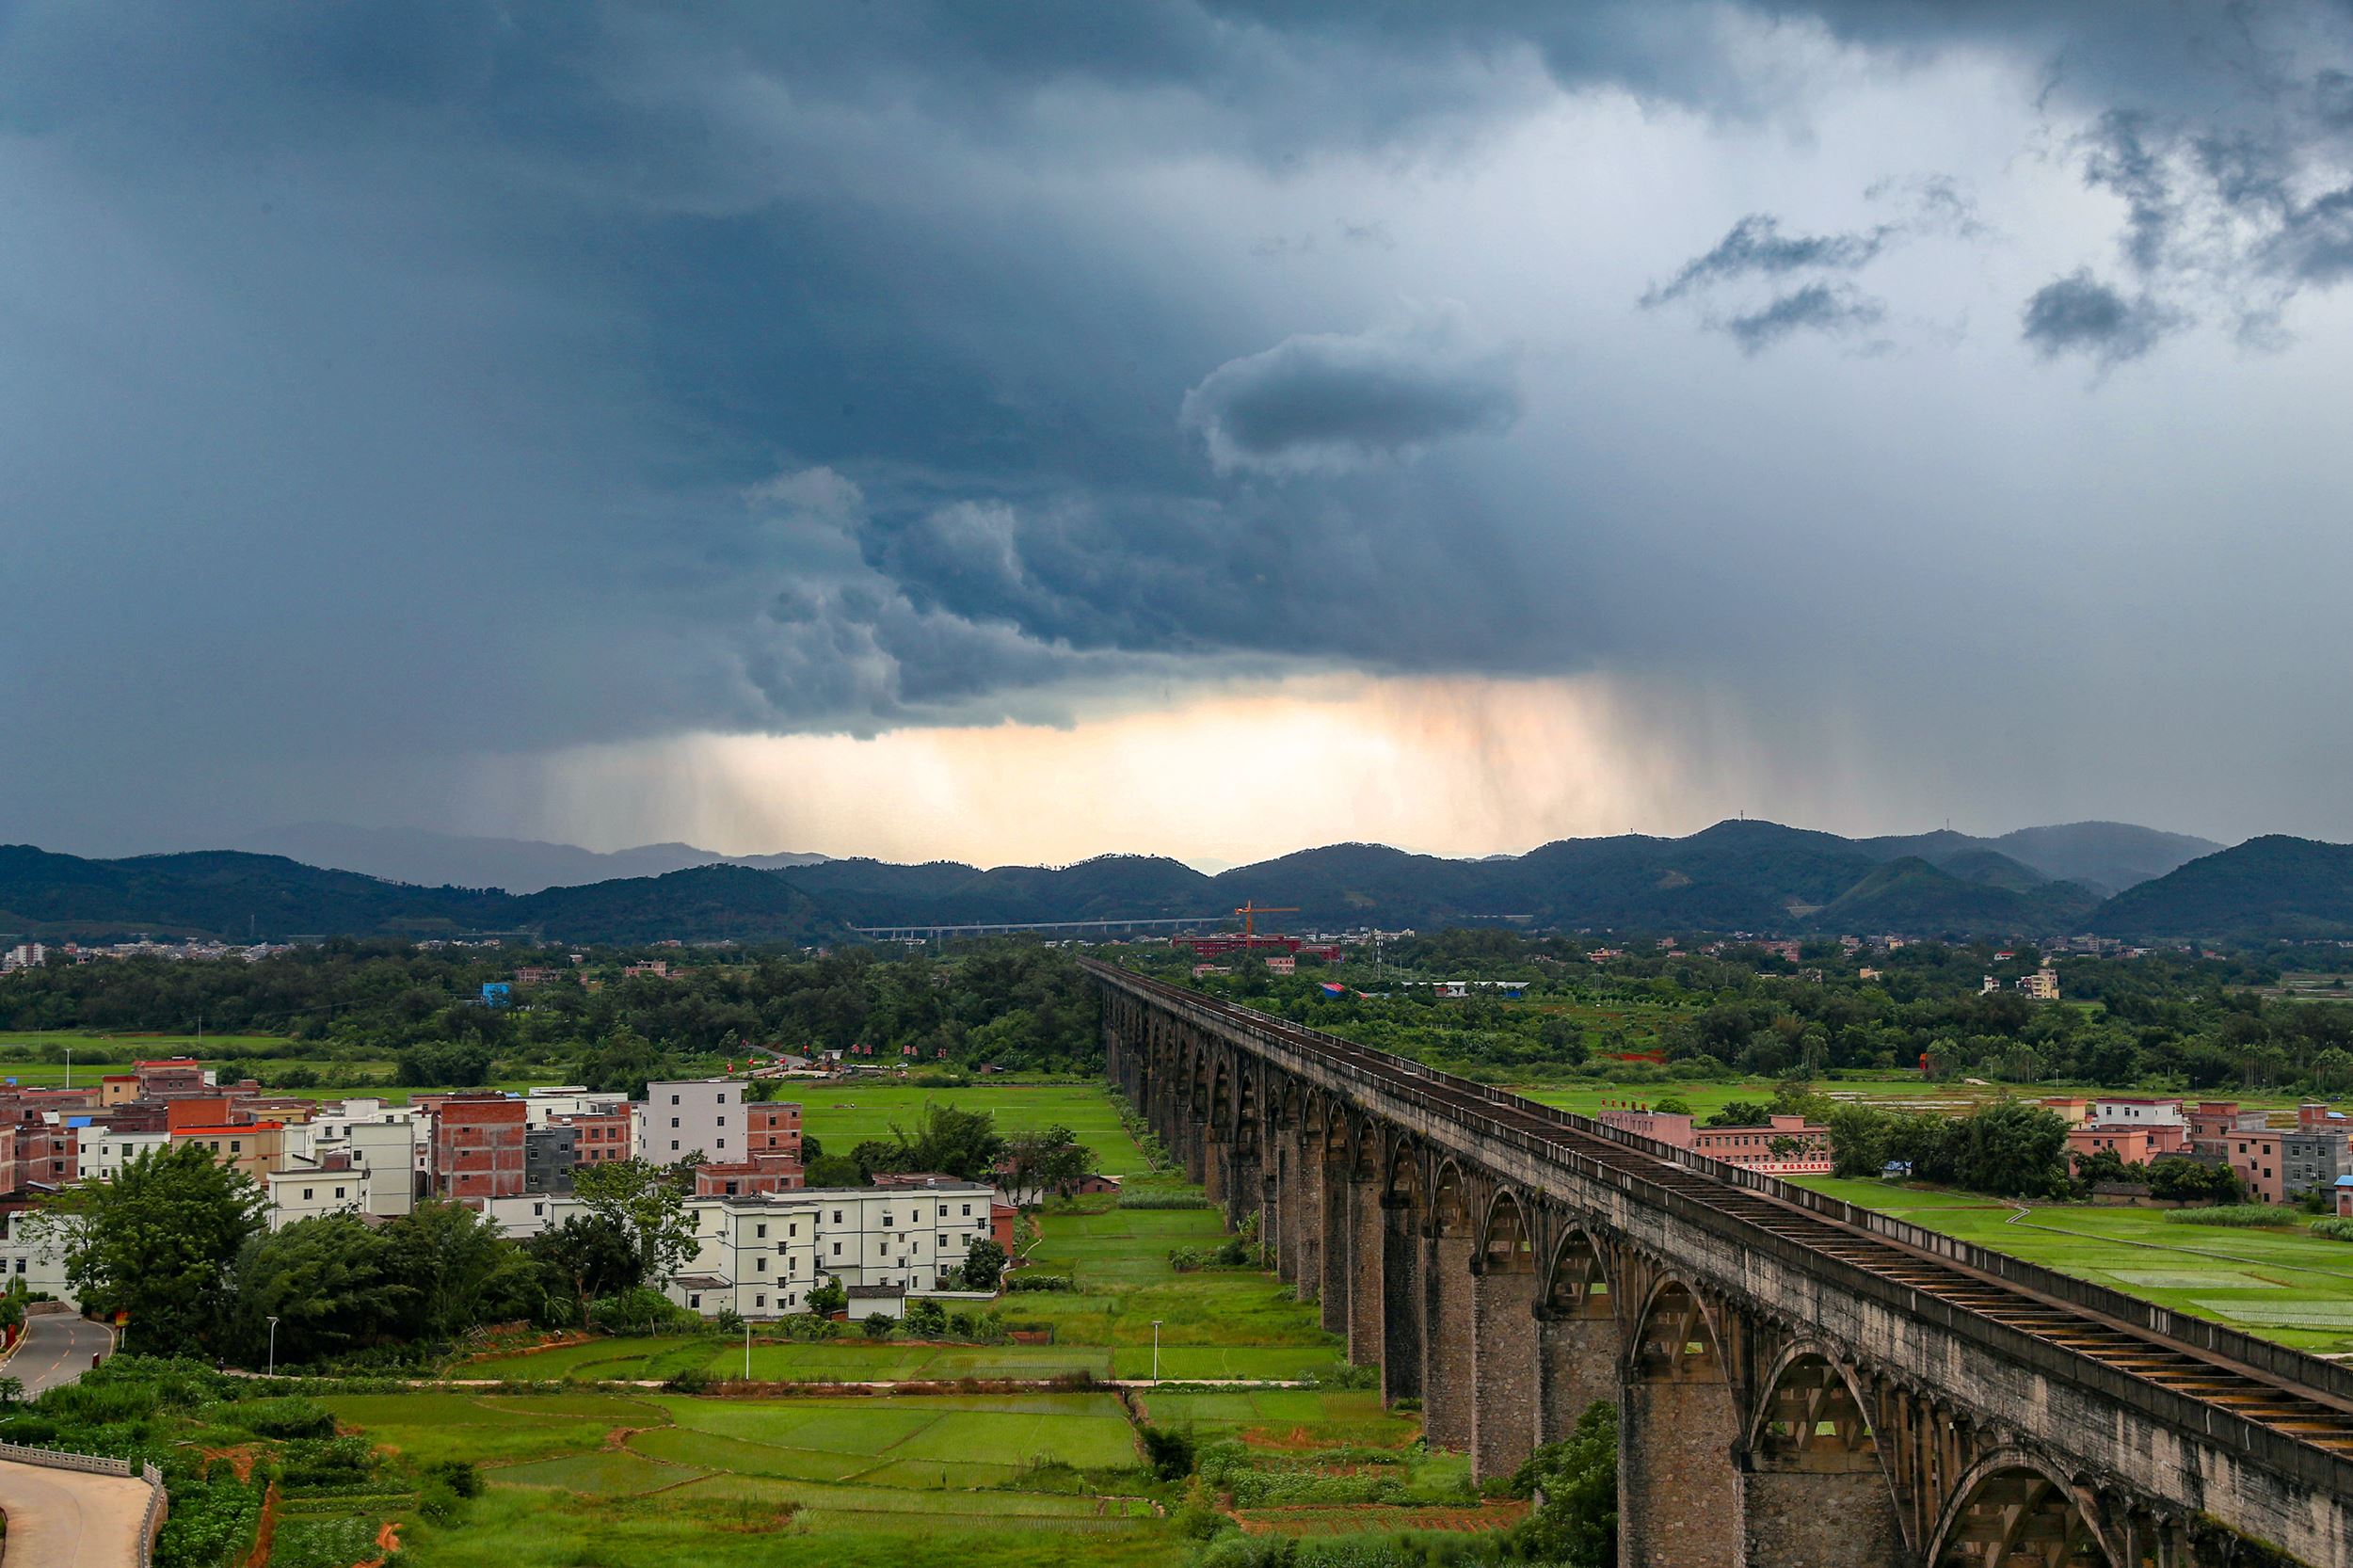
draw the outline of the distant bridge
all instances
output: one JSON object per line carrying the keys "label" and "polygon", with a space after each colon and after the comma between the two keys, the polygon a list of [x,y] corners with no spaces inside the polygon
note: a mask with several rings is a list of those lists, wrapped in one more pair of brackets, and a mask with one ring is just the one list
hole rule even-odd
{"label": "distant bridge", "polygon": [[1081,960],[1100,990],[1109,1074],[1235,1224],[1254,1214],[1279,1272],[1347,1342],[1352,1362],[1380,1368],[1385,1398],[1419,1397],[1432,1446],[1469,1450],[1478,1477],[1506,1475],[1598,1398],[1619,1409],[1621,1561],[1636,1568],[2353,1568],[2353,1371],[2294,1351],[1101,962]]}
{"label": "distant bridge", "polygon": [[1023,933],[1106,931],[1163,928],[1196,929],[1216,925],[1231,917],[1222,914],[1193,917],[1025,922],[989,922],[958,924],[928,923],[852,927],[858,934],[887,940],[940,939],[949,936]]}

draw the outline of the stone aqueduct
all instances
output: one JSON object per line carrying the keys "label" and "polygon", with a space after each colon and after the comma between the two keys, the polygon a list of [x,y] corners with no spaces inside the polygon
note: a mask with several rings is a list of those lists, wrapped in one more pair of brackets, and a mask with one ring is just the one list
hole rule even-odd
{"label": "stone aqueduct", "polygon": [[1468,1450],[1480,1476],[1507,1474],[1598,1399],[1619,1407],[1621,1554],[1627,1568],[2208,1568],[2231,1562],[2353,1568],[2353,1377],[2342,1368],[1623,1134],[1093,961],[1111,1077],[1236,1224],[1254,1214],[1281,1275],[1347,1340],[1350,1361],[1379,1368],[1385,1397],[1420,1399],[1432,1444]]}

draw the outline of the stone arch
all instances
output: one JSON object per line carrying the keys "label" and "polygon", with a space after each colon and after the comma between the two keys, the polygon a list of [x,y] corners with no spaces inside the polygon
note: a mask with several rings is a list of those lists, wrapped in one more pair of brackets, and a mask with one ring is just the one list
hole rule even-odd
{"label": "stone arch", "polygon": [[1430,1223],[1435,1234],[1469,1234],[1470,1210],[1463,1171],[1458,1162],[1448,1159],[1441,1163],[1433,1183],[1430,1207]]}
{"label": "stone arch", "polygon": [[1580,1224],[1566,1228],[1551,1253],[1543,1299],[1547,1313],[1556,1320],[1568,1320],[1609,1319],[1614,1321],[1614,1300],[1604,1256],[1589,1232]]}
{"label": "stone arch", "polygon": [[1528,1211],[1517,1195],[1508,1188],[1500,1188],[1490,1201],[1481,1229],[1479,1256],[1482,1272],[1534,1273],[1537,1268],[1532,1231]]}
{"label": "stone arch", "polygon": [[1400,1138],[1394,1144],[1385,1164],[1384,1201],[1393,1207],[1404,1207],[1417,1210],[1425,1206],[1426,1198],[1423,1189],[1420,1149],[1408,1138]]}
{"label": "stone arch", "polygon": [[1620,1457],[1622,1560],[1626,1568],[1714,1568],[1741,1559],[1740,1480],[1735,1457],[1744,1436],[1719,1321],[1690,1284],[1670,1273],[1660,1277],[1635,1316],[1625,1364]]}
{"label": "stone arch", "polygon": [[1567,1225],[1551,1250],[1538,1297],[1538,1388],[1535,1441],[1542,1445],[1571,1437],[1587,1409],[1598,1400],[1615,1408],[1620,1399],[1624,1355],[1608,1260],[1593,1235],[1581,1224]]}
{"label": "stone arch", "polygon": [[1745,1560],[1753,1568],[1803,1568],[1825,1556],[1825,1529],[1835,1529],[1840,1561],[1892,1567],[1911,1560],[1901,1508],[1883,1446],[1874,1430],[1870,1402],[1843,1361],[1821,1344],[1802,1339],[1785,1348],[1765,1378],[1748,1434],[1742,1503]]}
{"label": "stone arch", "polygon": [[1424,1185],[1425,1152],[1411,1135],[1392,1136],[1385,1153],[1380,1200],[1382,1289],[1383,1394],[1385,1401],[1421,1398],[1423,1390],[1426,1288],[1424,1277],[1427,1193]]}
{"label": "stone arch", "polygon": [[2093,1495],[2035,1457],[2015,1448],[1990,1452],[1964,1472],[1939,1517],[1925,1561],[1929,1568],[2118,1568],[2118,1558],[2100,1527]]}

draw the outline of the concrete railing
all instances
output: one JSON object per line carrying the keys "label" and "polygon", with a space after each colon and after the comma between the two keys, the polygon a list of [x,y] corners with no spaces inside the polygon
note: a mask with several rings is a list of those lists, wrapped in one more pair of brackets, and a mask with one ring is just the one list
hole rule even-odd
{"label": "concrete railing", "polygon": [[168,1512],[168,1497],[163,1474],[151,1461],[135,1468],[128,1460],[0,1442],[0,1459],[58,1469],[139,1480],[149,1487],[149,1496],[141,1526],[137,1558],[138,1568],[151,1568],[155,1540]]}

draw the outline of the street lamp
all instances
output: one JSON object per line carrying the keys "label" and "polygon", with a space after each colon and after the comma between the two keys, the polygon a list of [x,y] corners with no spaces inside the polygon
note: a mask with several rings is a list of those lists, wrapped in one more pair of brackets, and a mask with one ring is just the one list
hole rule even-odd
{"label": "street lamp", "polygon": [[750,1321],[746,1320],[744,1323],[744,1378],[747,1384],[751,1378],[751,1349],[752,1328]]}
{"label": "street lamp", "polygon": [[268,1375],[274,1377],[275,1364],[275,1333],[280,1319],[277,1316],[269,1316],[267,1320],[269,1330],[268,1352]]}
{"label": "street lamp", "polygon": [[1160,1351],[1161,1320],[1156,1319],[1153,1322],[1154,1331],[1153,1356],[1151,1381],[1154,1384],[1158,1384],[1160,1373]]}

